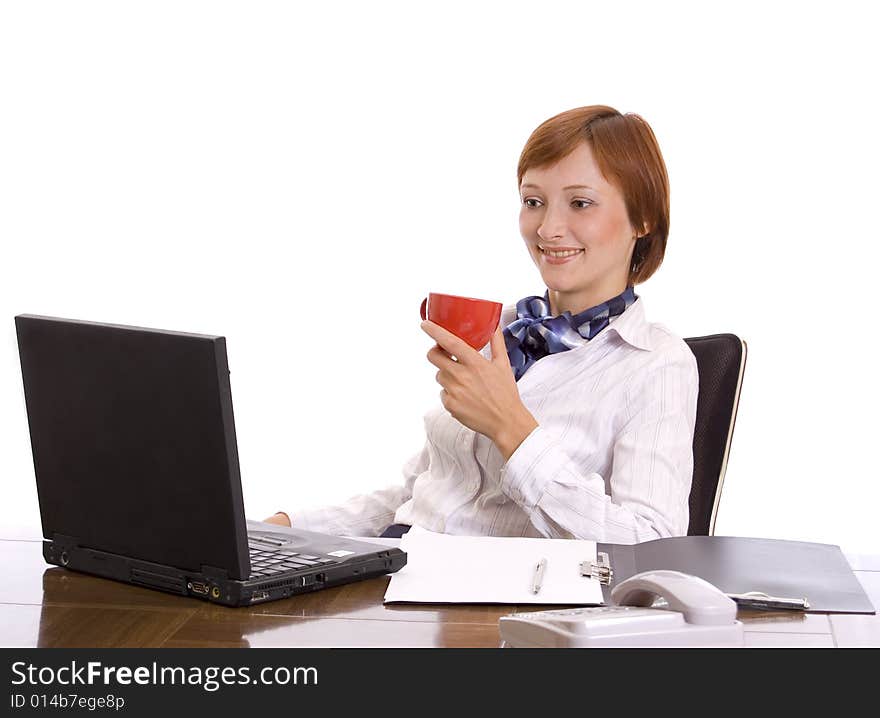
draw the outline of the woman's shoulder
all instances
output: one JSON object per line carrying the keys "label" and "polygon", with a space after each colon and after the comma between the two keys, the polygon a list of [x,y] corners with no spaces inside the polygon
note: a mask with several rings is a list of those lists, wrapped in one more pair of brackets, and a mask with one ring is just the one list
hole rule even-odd
{"label": "woman's shoulder", "polygon": [[646,321],[650,334],[652,343],[656,348],[671,351],[689,351],[688,345],[683,337],[679,334],[671,329],[665,323],[651,321],[650,323]]}
{"label": "woman's shoulder", "polygon": [[650,321],[646,318],[644,300],[640,298],[621,315],[612,321],[609,328],[634,349],[634,353],[642,357],[642,361],[655,365],[682,364],[696,372],[696,360],[685,340],[677,333],[661,322]]}
{"label": "woman's shoulder", "polygon": [[685,367],[695,376],[697,375],[697,367],[696,358],[684,338],[664,324],[659,322],[646,322],[651,342],[651,352],[654,363],[665,365],[675,364]]}

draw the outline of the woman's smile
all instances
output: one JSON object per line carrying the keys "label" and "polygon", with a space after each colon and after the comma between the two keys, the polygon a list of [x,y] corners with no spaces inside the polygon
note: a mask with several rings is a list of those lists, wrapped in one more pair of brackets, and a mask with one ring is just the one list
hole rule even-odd
{"label": "woman's smile", "polygon": [[538,244],[538,248],[541,254],[543,262],[552,265],[566,264],[579,258],[585,251],[583,248],[578,249],[574,248],[558,248],[544,247]]}

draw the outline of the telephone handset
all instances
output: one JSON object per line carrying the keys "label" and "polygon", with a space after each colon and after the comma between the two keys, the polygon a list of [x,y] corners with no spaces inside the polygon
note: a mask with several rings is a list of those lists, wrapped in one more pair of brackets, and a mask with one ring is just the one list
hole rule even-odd
{"label": "telephone handset", "polygon": [[[513,614],[498,619],[503,645],[511,647],[672,647],[696,646],[735,647],[743,645],[743,624],[736,620],[736,603],[710,583],[698,577],[670,570],[654,570],[637,574],[615,586],[611,592],[612,605],[590,608],[577,608]],[[652,607],[657,596],[665,601],[665,607]]]}

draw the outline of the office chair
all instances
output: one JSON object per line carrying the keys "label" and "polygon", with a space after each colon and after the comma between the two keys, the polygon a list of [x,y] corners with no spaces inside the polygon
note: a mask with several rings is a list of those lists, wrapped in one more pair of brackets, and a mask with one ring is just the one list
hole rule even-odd
{"label": "office chair", "polygon": [[701,337],[685,338],[686,342],[696,357],[699,376],[699,390],[693,446],[694,464],[692,485],[689,500],[690,517],[687,535],[713,535],[720,497],[732,439],[747,355],[747,343],[733,334],[719,334]]}

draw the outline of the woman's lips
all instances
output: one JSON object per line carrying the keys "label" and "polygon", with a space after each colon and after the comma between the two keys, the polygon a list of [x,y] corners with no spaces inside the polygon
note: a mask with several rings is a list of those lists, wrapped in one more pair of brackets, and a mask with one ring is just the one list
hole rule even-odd
{"label": "woman's lips", "polygon": [[552,265],[559,265],[571,262],[579,258],[584,253],[583,249],[565,249],[547,250],[538,246],[543,262]]}

